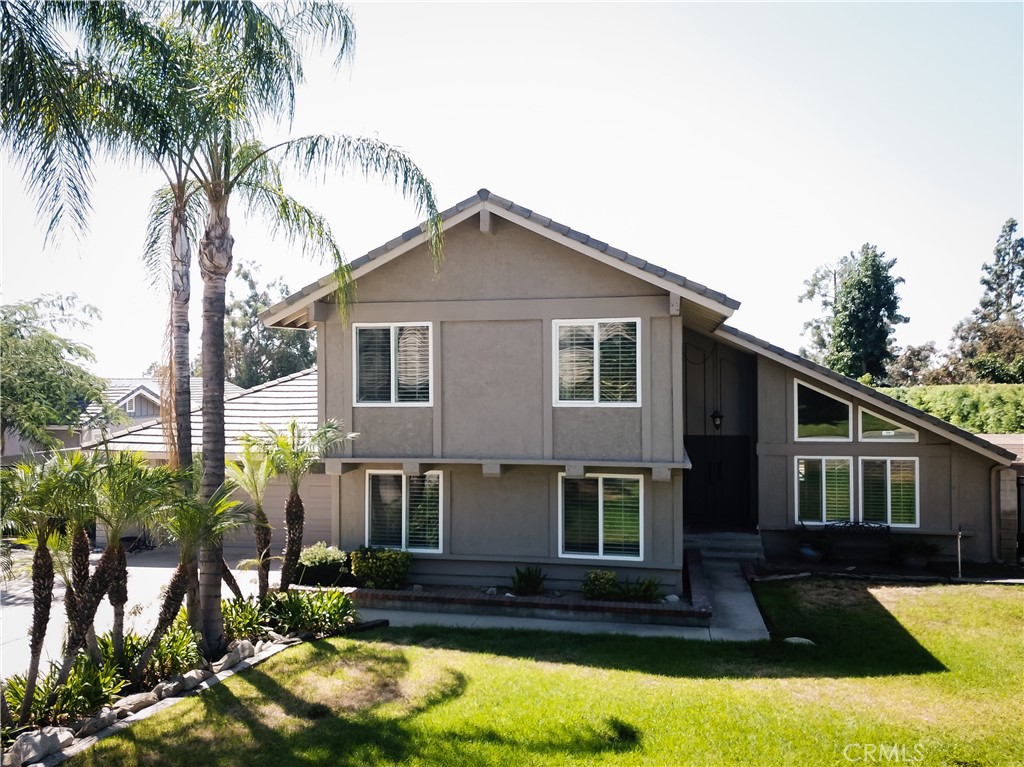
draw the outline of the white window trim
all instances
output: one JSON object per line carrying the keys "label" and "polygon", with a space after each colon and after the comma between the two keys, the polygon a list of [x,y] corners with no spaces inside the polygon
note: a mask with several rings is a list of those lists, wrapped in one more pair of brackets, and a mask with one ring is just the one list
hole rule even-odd
{"label": "white window trim", "polygon": [[125,410],[126,414],[130,415],[134,415],[136,411],[136,399],[134,396],[125,401]]}
{"label": "white window trim", "polygon": [[[804,381],[794,378],[793,397],[793,434],[795,442],[806,443],[818,443],[822,442],[843,443],[853,442],[854,428],[853,420],[855,407],[852,402],[844,399]],[[848,409],[848,437],[799,437],[799,403],[798,386],[803,386],[846,405]]]}
{"label": "white window trim", "polygon": [[[586,473],[583,478],[592,479],[608,478],[634,480],[639,482],[639,557],[600,554],[604,547],[603,508],[603,492],[599,493],[598,520],[598,554],[575,553],[566,553],[564,549],[564,481],[567,476],[565,472],[559,472],[558,478],[558,558],[638,562],[644,560],[645,543],[644,526],[644,475],[632,474]],[[603,482],[599,484],[603,491]]]}
{"label": "white window trim", "polygon": [[[556,319],[552,321],[552,403],[554,407],[564,407],[637,408],[642,407],[642,388],[641,381],[642,359],[642,323],[639,317],[628,318],[566,319]],[[598,328],[601,323],[636,322],[636,342],[637,347],[636,362],[636,402],[599,402],[600,393],[599,380],[599,355],[596,341],[599,337]],[[590,324],[593,328],[595,341],[594,372],[594,391],[592,400],[559,400],[559,328],[565,326]]]}
{"label": "white window trim", "polygon": [[[353,324],[352,339],[352,370],[353,374],[352,393],[352,407],[432,407],[434,392],[434,355],[433,322],[398,322],[396,323],[365,323]],[[391,376],[391,402],[358,402],[359,373],[358,354],[358,331],[362,328],[383,328],[391,328],[391,351],[392,355]],[[426,327],[428,331],[428,384],[429,392],[427,402],[404,402],[396,401],[398,368],[395,353],[396,333],[398,327]]]}
{"label": "white window trim", "polygon": [[[918,457],[914,456],[860,456],[858,468],[860,475],[858,484],[860,492],[859,517],[860,521],[864,521],[864,490],[863,485],[864,477],[863,464],[867,461],[885,461],[887,479],[886,490],[886,520],[884,524],[894,528],[909,529],[920,529],[921,523],[920,504],[921,500],[920,483],[920,465]],[[891,523],[891,481],[890,466],[892,461],[912,461],[914,465],[915,497],[915,517],[917,521],[913,524]]]}
{"label": "white window trim", "polygon": [[[815,525],[822,526],[839,521],[851,521],[855,518],[854,495],[855,478],[854,473],[854,461],[853,456],[823,455],[796,455],[794,459],[793,466],[794,488],[794,517],[797,525]],[[822,482],[821,495],[822,513],[823,519],[815,521],[802,520],[800,516],[799,499],[799,464],[800,460],[815,460],[823,462],[831,460],[846,461],[849,466],[850,476],[849,491],[850,495],[849,504],[849,516],[847,520],[824,521],[827,516],[826,497],[826,484]],[[824,477],[824,464],[822,469]]]}
{"label": "white window trim", "polygon": [[[882,415],[865,407],[860,406],[858,409],[857,422],[858,420],[858,440],[862,442],[875,443],[900,444],[913,444],[919,442],[919,431],[910,427],[898,422],[898,420],[886,415]],[[884,437],[864,437],[863,426],[863,415],[865,413],[881,419],[897,422],[903,428],[913,432],[913,439],[892,439]]]}
{"label": "white window trim", "polygon": [[438,522],[439,532],[437,549],[431,549],[409,548],[408,543],[408,515],[409,511],[408,476],[399,470],[375,470],[366,472],[364,489],[365,521],[365,545],[371,548],[371,477],[375,475],[402,476],[402,545],[400,550],[415,553],[438,554],[444,552],[444,479],[443,472],[439,470],[424,472],[422,476],[438,476]]}

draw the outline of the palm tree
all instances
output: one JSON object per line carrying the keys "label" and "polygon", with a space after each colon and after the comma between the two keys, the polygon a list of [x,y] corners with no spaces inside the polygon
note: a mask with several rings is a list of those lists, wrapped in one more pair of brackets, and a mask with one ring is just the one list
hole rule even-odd
{"label": "palm tree", "polygon": [[248,438],[246,442],[257,445],[277,472],[287,477],[289,484],[289,493],[285,509],[286,537],[284,560],[282,566],[280,590],[287,591],[291,583],[301,551],[304,527],[304,506],[299,493],[299,486],[304,475],[331,450],[358,437],[356,433],[348,433],[337,421],[329,420],[313,431],[299,425],[296,419],[292,419],[282,432],[266,426],[261,438]]}
{"label": "palm tree", "polygon": [[260,602],[265,598],[269,588],[270,550],[272,543],[272,530],[263,508],[263,502],[267,485],[276,472],[272,462],[256,454],[256,449],[254,443],[246,441],[243,445],[243,449],[240,462],[229,461],[226,466],[226,472],[229,480],[249,495],[251,500],[257,553],[258,595]]}
{"label": "palm tree", "polygon": [[62,532],[65,523],[78,507],[88,502],[91,485],[91,474],[78,462],[71,463],[59,458],[53,458],[44,463],[20,464],[14,468],[8,486],[13,495],[7,502],[10,522],[34,548],[32,567],[33,601],[33,616],[30,631],[30,663],[26,678],[25,696],[18,718],[18,726],[24,725],[29,718],[37,680],[42,649],[52,604],[54,577],[54,564],[51,547],[54,535]]}
{"label": "palm tree", "polygon": [[[165,591],[157,621],[137,665],[131,675],[132,684],[137,686],[160,641],[173,622],[190,587],[196,582],[197,552],[200,546],[222,539],[224,534],[251,521],[250,509],[230,497],[234,487],[230,483],[220,487],[208,501],[203,501],[194,495],[179,494],[166,510],[159,523],[170,539],[179,544],[179,563]],[[190,613],[190,624],[194,630],[198,627]]]}
{"label": "palm tree", "polygon": [[131,528],[149,526],[181,481],[180,475],[162,466],[151,467],[142,453],[123,451],[108,456],[98,473],[98,486],[99,506],[97,516],[107,529],[107,550],[113,550],[113,566],[108,592],[108,598],[113,608],[112,643],[115,657],[119,660],[123,657],[124,608],[128,598],[128,574],[126,553],[121,539]]}

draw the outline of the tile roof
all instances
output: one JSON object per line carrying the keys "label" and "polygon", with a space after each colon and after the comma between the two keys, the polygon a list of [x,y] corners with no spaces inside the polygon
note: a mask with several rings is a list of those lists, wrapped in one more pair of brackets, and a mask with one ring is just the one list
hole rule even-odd
{"label": "tile roof", "polygon": [[737,339],[781,357],[796,367],[803,368],[820,379],[826,379],[869,399],[874,400],[890,408],[904,413],[956,438],[962,443],[966,442],[978,448],[1011,460],[1016,458],[1016,454],[992,442],[882,393],[873,388],[766,341],[744,332],[734,327],[722,324],[717,332]]}
{"label": "tile roof", "polygon": [[[106,378],[108,386],[104,393],[104,397],[112,404],[118,405],[134,394],[145,393],[149,398],[158,403],[160,398],[160,386],[159,379],[154,377],[140,377],[138,378]],[[191,407],[195,408],[202,405],[202,377],[190,377],[190,393]],[[246,390],[225,380],[225,398],[236,395]],[[99,406],[95,403],[91,403],[86,409],[84,417],[88,419],[94,417],[100,413]]]}
{"label": "tile roof", "polygon": [[[317,376],[315,367],[245,390],[234,387],[236,393],[225,397],[225,452],[230,455],[240,453],[241,445],[239,439],[243,434],[259,432],[264,424],[277,428],[283,428],[291,418],[296,418],[302,426],[315,429],[318,424]],[[112,434],[105,441],[112,449],[131,450],[160,454],[166,451],[161,423],[158,418]],[[202,405],[192,409],[192,429],[193,449],[198,452],[202,446]],[[83,443],[84,448],[95,448],[104,442],[103,438]]]}
{"label": "tile roof", "polygon": [[[565,236],[659,279],[667,280],[690,292],[700,295],[723,306],[731,312],[740,307],[740,302],[720,292],[623,251],[608,244],[494,194],[486,189],[480,189],[476,194],[441,212],[440,216],[443,223],[476,204],[487,202],[513,215],[548,229],[558,235]],[[407,231],[349,263],[350,270],[354,272],[423,234],[426,228],[425,223]],[[263,312],[261,316],[276,315],[281,308],[299,304],[331,283],[334,275],[327,275],[300,289],[275,306]]]}

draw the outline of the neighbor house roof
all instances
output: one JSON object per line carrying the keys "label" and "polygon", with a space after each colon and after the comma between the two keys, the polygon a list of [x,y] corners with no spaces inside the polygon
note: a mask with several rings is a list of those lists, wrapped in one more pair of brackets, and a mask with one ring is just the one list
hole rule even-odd
{"label": "neighbor house roof", "polygon": [[[234,387],[237,392],[225,398],[225,453],[236,456],[241,450],[240,437],[244,434],[258,434],[264,425],[282,430],[293,417],[305,428],[316,429],[318,424],[317,376],[315,367],[245,390]],[[157,419],[111,434],[105,439],[92,440],[83,444],[83,448],[96,448],[106,443],[111,449],[141,451],[153,458],[167,457],[161,420]],[[199,452],[202,447],[202,429],[203,409],[200,405],[191,411],[193,451]]]}
{"label": "neighbor house roof", "polygon": [[[121,405],[133,397],[143,395],[159,406],[160,399],[160,383],[158,378],[150,377],[140,377],[136,378],[109,378],[105,379],[108,385],[104,393],[104,397],[108,402],[116,407]],[[199,407],[202,403],[202,377],[190,377],[190,393],[191,407]],[[225,397],[233,396],[245,390],[225,380]],[[85,419],[91,419],[100,413],[100,409],[97,403],[91,403],[86,409],[84,415]]]}
{"label": "neighbor house roof", "polygon": [[880,410],[894,416],[898,416],[914,425],[943,434],[951,440],[1002,464],[1007,465],[1016,458],[1016,454],[977,435],[971,433],[882,393],[873,388],[731,326],[723,325],[716,332],[717,336],[741,348],[770,358],[809,377],[831,385],[839,389],[877,403]]}
{"label": "neighbor house roof", "polygon": [[[715,315],[714,327],[739,308],[739,302],[725,295],[592,237],[494,194],[485,189],[439,214],[446,229],[484,212],[504,218],[575,250],[680,296],[694,304],[697,311]],[[262,313],[261,317],[267,325],[281,327],[311,327],[307,309],[316,301],[330,298],[338,285],[332,273],[303,288]],[[353,281],[427,241],[426,224],[423,223],[351,262],[349,266]]]}

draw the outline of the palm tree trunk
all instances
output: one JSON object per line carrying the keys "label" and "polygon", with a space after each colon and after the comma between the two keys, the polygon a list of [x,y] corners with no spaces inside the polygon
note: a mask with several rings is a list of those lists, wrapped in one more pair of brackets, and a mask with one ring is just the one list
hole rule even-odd
{"label": "palm tree trunk", "polygon": [[[205,501],[210,499],[225,480],[224,392],[225,363],[224,358],[224,331],[226,280],[231,271],[233,238],[230,232],[230,219],[226,216],[227,196],[211,207],[210,216],[200,247],[199,262],[204,283],[202,346],[203,388],[203,437],[201,498]],[[209,660],[220,656],[225,646],[221,602],[223,546],[219,542],[202,546],[200,557],[200,596],[202,615],[204,652]]]}
{"label": "palm tree trunk", "polygon": [[127,600],[128,575],[126,555],[123,546],[118,545],[116,549],[113,573],[108,593],[108,598],[113,609],[113,621],[111,634],[114,657],[119,664],[122,660],[124,648],[124,611]]}
{"label": "palm tree trunk", "polygon": [[179,611],[190,580],[188,563],[183,562],[178,565],[167,587],[156,624],[134,670],[131,673],[131,685],[137,688],[145,673],[147,667],[161,640],[174,621]]}
{"label": "palm tree trunk", "polygon": [[258,569],[258,597],[261,602],[265,599],[269,588],[270,550],[272,543],[272,534],[268,519],[262,508],[257,507],[254,514],[256,521],[254,531],[257,549]]}
{"label": "palm tree trunk", "polygon": [[194,557],[186,563],[189,570],[186,594],[186,611],[188,624],[194,633],[202,634],[202,615],[200,605],[200,595],[198,573],[198,560]]}
{"label": "palm tree trunk", "polygon": [[8,703],[6,695],[6,682],[0,679],[0,727],[6,730],[12,729],[14,725],[13,716]]}
{"label": "palm tree trunk", "polygon": [[52,557],[43,537],[37,544],[32,565],[33,599],[33,614],[30,635],[30,663],[26,678],[25,692],[18,720],[18,727],[28,723],[34,698],[41,654],[52,603],[54,579],[54,571]]}
{"label": "palm tree trunk", "polygon": [[304,531],[304,507],[301,498],[297,492],[293,490],[288,497],[285,510],[286,532],[285,553],[281,573],[281,591],[287,591],[294,577],[302,547],[302,543]]}
{"label": "palm tree trunk", "polygon": [[190,468],[192,461],[191,409],[189,342],[190,327],[189,320],[191,252],[184,204],[176,205],[172,217],[171,229],[172,325],[172,361],[174,388],[174,409],[177,456],[177,465],[182,468]]}
{"label": "palm tree trunk", "polygon": [[236,598],[240,600],[245,598],[239,585],[226,561],[222,559],[222,579],[234,596]]}

